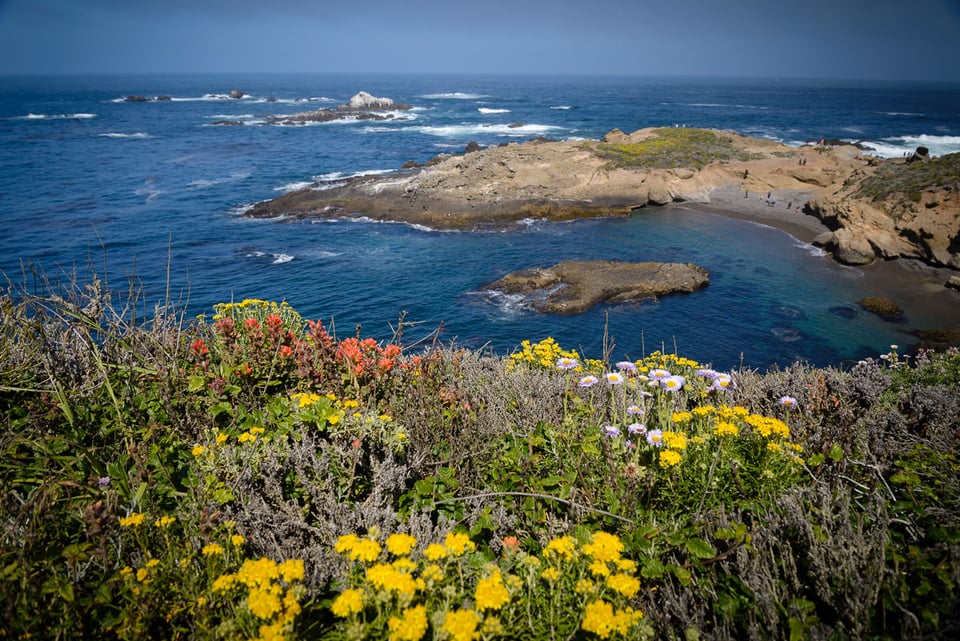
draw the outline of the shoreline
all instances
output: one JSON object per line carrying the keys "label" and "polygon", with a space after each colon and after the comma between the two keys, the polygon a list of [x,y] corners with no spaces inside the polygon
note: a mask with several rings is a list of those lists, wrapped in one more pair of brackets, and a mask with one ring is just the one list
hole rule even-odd
{"label": "shoreline", "polygon": [[812,216],[802,213],[803,206],[818,195],[811,191],[789,190],[777,190],[771,192],[772,207],[767,204],[766,193],[747,191],[731,185],[714,188],[709,195],[709,201],[687,201],[675,203],[667,206],[692,209],[696,211],[721,215],[731,218],[761,223],[781,230],[806,243],[811,243],[818,234],[829,230],[820,220]]}
{"label": "shoreline", "polygon": [[[863,285],[865,296],[887,296],[903,310],[905,318],[901,322],[889,321],[895,325],[900,325],[919,342],[916,331],[960,328],[960,292],[945,286],[948,277],[960,275],[958,271],[929,265],[919,260],[900,258],[859,266],[842,265],[827,253],[823,258],[838,269],[855,271]],[[817,195],[812,192],[793,190],[772,191],[771,198],[776,204],[771,207],[766,204],[766,193],[750,193],[745,199],[743,189],[729,185],[712,190],[709,202],[679,202],[667,206],[769,226],[788,234],[802,242],[810,244],[819,233],[830,230],[816,217],[802,213],[803,205]],[[917,317],[930,320],[929,324],[916,322]],[[860,301],[851,301],[855,306]]]}

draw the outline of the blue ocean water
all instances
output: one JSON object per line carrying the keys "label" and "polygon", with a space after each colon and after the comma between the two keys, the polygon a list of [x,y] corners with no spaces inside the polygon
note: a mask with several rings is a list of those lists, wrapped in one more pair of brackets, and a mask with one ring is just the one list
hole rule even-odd
{"label": "blue ocean water", "polygon": [[[740,364],[761,368],[802,359],[818,365],[839,364],[917,342],[909,330],[960,318],[939,303],[907,305],[909,323],[890,324],[857,309],[858,298],[877,293],[871,271],[840,267],[808,245],[770,227],[677,207],[641,211],[630,219],[526,224],[511,232],[467,233],[435,232],[399,224],[254,221],[240,216],[248,206],[317,180],[397,170],[407,161],[425,162],[439,153],[461,151],[471,139],[484,146],[542,136],[559,139],[598,138],[611,130],[680,125],[729,129],[797,145],[824,137],[870,143],[880,156],[899,156],[923,143],[936,155],[960,150],[960,87],[800,82],[584,77],[331,75],[184,75],[0,78],[0,271],[14,283],[24,283],[24,265],[38,265],[50,276],[96,270],[121,292],[133,276],[144,287],[146,302],[165,298],[168,278],[175,298],[185,302],[191,315],[209,311],[214,303],[251,297],[288,301],[306,317],[334,323],[338,334],[388,338],[403,311],[411,340],[442,326],[445,340],[507,354],[524,339],[556,338],[561,344],[599,357],[605,326],[615,342],[614,357],[635,357],[662,348],[724,368]],[[563,259],[663,260],[698,263],[711,271],[711,285],[701,292],[638,304],[600,307],[579,316],[538,315],[508,298],[479,294],[478,288],[514,269],[552,264]],[[414,107],[387,121],[348,120],[308,126],[263,125],[266,117],[342,104],[361,89]],[[125,102],[128,95],[171,97],[164,101]],[[227,97],[231,88],[247,93],[241,100]],[[242,126],[216,125],[221,120],[242,121]]]}

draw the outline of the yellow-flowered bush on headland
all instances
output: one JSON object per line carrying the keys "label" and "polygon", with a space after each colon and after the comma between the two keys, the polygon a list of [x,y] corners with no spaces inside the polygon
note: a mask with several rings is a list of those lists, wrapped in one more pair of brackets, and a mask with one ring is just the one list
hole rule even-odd
{"label": "yellow-flowered bush on headland", "polygon": [[539,552],[531,553],[504,541],[503,554],[491,562],[464,533],[450,532],[443,541],[423,545],[407,534],[390,534],[382,544],[375,533],[365,536],[341,535],[334,548],[350,565],[346,579],[330,606],[340,639],[383,638],[411,641],[433,638],[461,639],[518,638],[544,639],[571,638],[581,630],[599,638],[651,639],[654,632],[631,602],[642,587],[635,562],[623,556],[625,547],[617,535],[598,530],[579,540],[572,536],[551,538]]}

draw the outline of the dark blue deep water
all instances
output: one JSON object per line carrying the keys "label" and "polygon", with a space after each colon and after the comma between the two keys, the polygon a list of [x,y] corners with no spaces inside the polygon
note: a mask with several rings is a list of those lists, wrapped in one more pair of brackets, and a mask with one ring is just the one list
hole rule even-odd
{"label": "dark blue deep water", "polygon": [[[507,233],[441,233],[398,224],[253,221],[239,216],[249,205],[318,179],[397,170],[408,160],[423,162],[442,152],[461,151],[471,139],[485,146],[543,135],[557,139],[598,138],[611,130],[674,125],[723,128],[794,144],[826,137],[868,142],[881,156],[899,156],[923,143],[936,155],[960,150],[960,87],[860,85],[809,82],[681,80],[615,78],[305,75],[159,75],[139,77],[0,78],[0,269],[13,283],[24,284],[23,266],[36,265],[53,278],[96,270],[118,291],[135,275],[144,288],[147,302],[164,299],[168,273],[174,296],[197,315],[220,301],[260,298],[287,301],[307,317],[334,321],[339,335],[352,335],[360,323],[364,334],[387,339],[401,312],[417,323],[407,336],[422,335],[443,324],[445,339],[506,355],[523,340],[554,336],[562,345],[598,357],[605,325],[616,343],[615,359],[663,348],[723,368],[739,364],[761,368],[802,359],[818,365],[835,364],[915,344],[911,328],[945,324],[953,310],[921,303],[908,310],[909,323],[891,324],[856,309],[857,299],[877,293],[870,270],[843,268],[787,234],[761,225],[676,207],[644,211],[627,220],[600,220],[561,224],[532,223]],[[663,260],[698,263],[711,271],[711,285],[698,293],[639,304],[602,307],[574,317],[543,316],[522,308],[515,301],[478,294],[476,288],[514,269],[548,265],[563,259]],[[265,117],[342,104],[360,89],[415,106],[389,122],[345,121],[309,126],[262,126]],[[170,101],[124,102],[127,95],[170,96]],[[249,95],[237,101],[225,95],[236,87]],[[244,126],[215,126],[224,119],[244,121]]]}

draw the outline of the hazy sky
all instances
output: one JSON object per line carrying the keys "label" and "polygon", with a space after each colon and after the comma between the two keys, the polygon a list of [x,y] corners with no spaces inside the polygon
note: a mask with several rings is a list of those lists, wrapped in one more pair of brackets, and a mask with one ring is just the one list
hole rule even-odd
{"label": "hazy sky", "polygon": [[0,74],[19,73],[269,72],[485,72],[785,77],[960,81],[960,0],[470,0],[29,0],[0,0]]}

